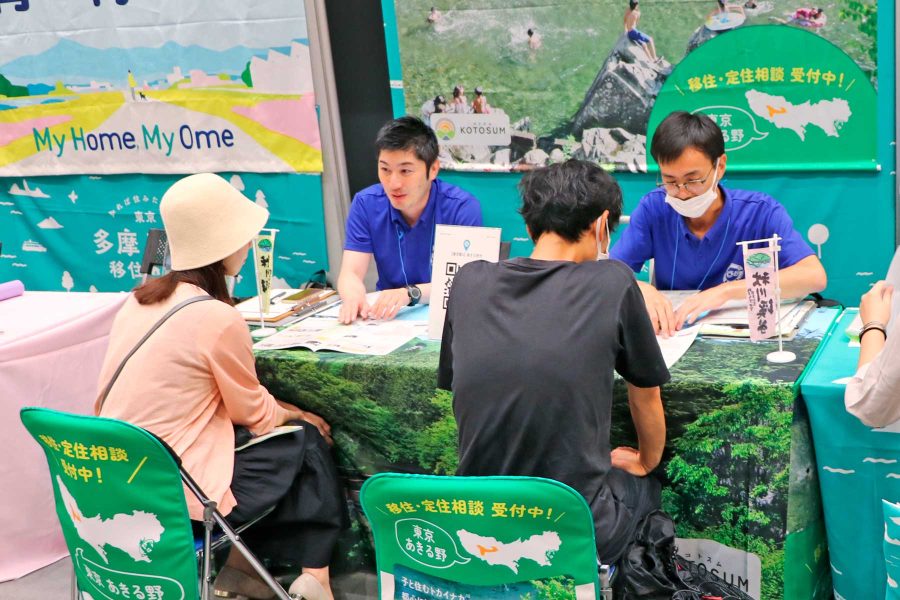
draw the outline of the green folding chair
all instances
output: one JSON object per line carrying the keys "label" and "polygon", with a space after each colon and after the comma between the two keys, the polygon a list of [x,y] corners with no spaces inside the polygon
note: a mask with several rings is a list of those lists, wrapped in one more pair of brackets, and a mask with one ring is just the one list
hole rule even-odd
{"label": "green folding chair", "polygon": [[[247,559],[280,600],[292,599],[255,557],[209,499],[181,466],[177,455],[154,435],[139,427],[115,419],[70,414],[42,408],[26,407],[19,412],[23,424],[45,452],[50,472],[58,517],[73,561],[76,585],[73,596],[80,597],[83,590],[96,600],[208,600],[212,594],[211,560],[213,529],[216,525]],[[204,504],[204,535],[200,550],[201,574],[198,579],[197,552],[182,483]]]}
{"label": "green folding chair", "polygon": [[446,599],[473,600],[481,598],[538,598],[612,599],[607,567],[598,568],[593,519],[585,499],[570,487],[549,479],[526,477],[449,477],[384,473],[369,478],[361,489],[360,500],[373,533],[381,599]]}

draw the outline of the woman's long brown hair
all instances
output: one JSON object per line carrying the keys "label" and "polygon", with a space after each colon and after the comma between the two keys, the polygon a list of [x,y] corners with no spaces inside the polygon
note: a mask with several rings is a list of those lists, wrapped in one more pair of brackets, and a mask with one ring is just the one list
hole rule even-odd
{"label": "woman's long brown hair", "polygon": [[182,282],[192,284],[202,289],[214,298],[233,306],[233,302],[229,294],[225,281],[225,272],[224,263],[220,260],[213,264],[198,268],[181,271],[172,271],[158,278],[150,279],[135,289],[133,294],[140,305],[147,305],[162,302],[169,298],[174,292],[178,284]]}

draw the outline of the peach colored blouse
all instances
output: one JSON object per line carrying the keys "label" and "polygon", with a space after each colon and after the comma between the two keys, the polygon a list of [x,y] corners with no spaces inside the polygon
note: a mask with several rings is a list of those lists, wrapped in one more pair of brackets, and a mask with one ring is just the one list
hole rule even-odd
{"label": "peach colored blouse", "polygon": [[[184,466],[208,496],[217,502],[222,514],[230,513],[236,502],[230,490],[234,460],[234,424],[247,426],[255,435],[265,433],[286,419],[287,413],[258,381],[248,327],[236,309],[220,301],[205,301],[186,306],[167,320],[128,361],[99,412],[102,416],[123,420],[149,430],[167,442],[180,456]],[[112,326],[109,345],[98,382],[99,394],[103,391],[123,358],[162,316],[181,301],[205,293],[201,288],[181,282],[168,300],[154,305],[140,305],[132,295],[119,311]],[[202,506],[192,494],[185,491],[191,519],[202,520]],[[94,411],[99,411],[99,397]]]}

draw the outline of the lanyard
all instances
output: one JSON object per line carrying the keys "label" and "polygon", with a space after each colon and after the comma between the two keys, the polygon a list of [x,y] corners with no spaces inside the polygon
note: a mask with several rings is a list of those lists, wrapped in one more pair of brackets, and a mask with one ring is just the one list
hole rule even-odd
{"label": "lanyard", "polygon": [[[405,268],[405,264],[403,254],[403,249],[401,243],[404,237],[404,233],[400,228],[399,224],[395,223],[395,227],[397,235],[398,245],[398,252],[400,260],[401,268],[405,283],[405,287],[409,288],[410,286],[407,273]],[[436,196],[435,201],[432,230],[431,233],[430,249],[429,270],[430,272],[433,267],[434,244],[435,236],[437,213]]]}

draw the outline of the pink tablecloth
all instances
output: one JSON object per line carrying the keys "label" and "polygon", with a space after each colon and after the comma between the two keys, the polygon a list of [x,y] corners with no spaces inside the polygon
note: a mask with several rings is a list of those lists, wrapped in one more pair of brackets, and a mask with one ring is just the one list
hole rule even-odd
{"label": "pink tablecloth", "polygon": [[18,412],[23,405],[39,406],[86,414],[90,412],[96,393],[96,383],[114,316],[127,297],[127,294],[103,294],[40,292],[28,292],[23,296],[0,302],[0,436],[4,449],[0,469],[0,581],[14,579],[68,555],[56,515],[48,471],[43,453],[21,424]]}

